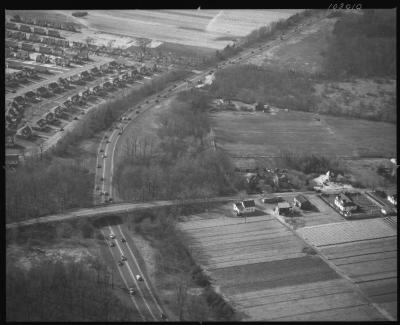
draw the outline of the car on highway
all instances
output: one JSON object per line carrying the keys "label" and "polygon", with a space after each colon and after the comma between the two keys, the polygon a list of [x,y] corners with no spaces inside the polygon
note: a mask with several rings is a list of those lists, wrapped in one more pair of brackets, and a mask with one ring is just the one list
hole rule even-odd
{"label": "car on highway", "polygon": [[115,247],[115,243],[113,242],[111,242],[110,245],[110,247]]}
{"label": "car on highway", "polygon": [[[107,196],[110,194],[108,192],[104,192],[104,195]],[[115,238],[115,237],[114,236],[114,238]]]}
{"label": "car on highway", "polygon": [[107,140],[106,143],[111,143],[111,141],[109,140]]}
{"label": "car on highway", "polygon": [[134,288],[129,288],[129,294],[131,295],[135,295],[136,291],[135,292]]}
{"label": "car on highway", "polygon": [[124,263],[122,261],[118,261],[118,266],[123,266]]}
{"label": "car on highway", "polygon": [[126,261],[127,260],[126,256],[122,255],[121,256],[121,261]]}
{"label": "car on highway", "polygon": [[99,165],[97,165],[97,168],[101,168],[102,167],[99,163]]}
{"label": "car on highway", "polygon": [[121,238],[121,242],[124,243],[126,242],[126,239],[125,238]]}
{"label": "car on highway", "polygon": [[64,128],[61,127],[59,130],[60,131],[64,131]]}
{"label": "car on highway", "polygon": [[118,135],[122,135],[122,131],[121,130],[118,134]]}
{"label": "car on highway", "polygon": [[137,281],[143,281],[143,279],[141,275],[137,274],[135,277]]}
{"label": "car on highway", "polygon": [[105,153],[103,156],[103,159],[107,158],[107,155]]}
{"label": "car on highway", "polygon": [[111,233],[109,236],[109,238],[114,239],[116,238],[115,234]]}

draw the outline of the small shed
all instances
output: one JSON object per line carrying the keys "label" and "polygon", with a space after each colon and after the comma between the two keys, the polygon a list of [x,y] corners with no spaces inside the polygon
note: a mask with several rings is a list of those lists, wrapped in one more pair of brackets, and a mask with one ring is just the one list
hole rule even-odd
{"label": "small shed", "polygon": [[308,210],[312,208],[312,205],[308,199],[303,195],[300,194],[295,197],[294,198],[294,205],[304,210]]}
{"label": "small shed", "polygon": [[286,202],[281,202],[277,203],[277,204],[274,210],[274,213],[278,215],[285,215],[291,212],[292,208],[289,202],[284,201]]}

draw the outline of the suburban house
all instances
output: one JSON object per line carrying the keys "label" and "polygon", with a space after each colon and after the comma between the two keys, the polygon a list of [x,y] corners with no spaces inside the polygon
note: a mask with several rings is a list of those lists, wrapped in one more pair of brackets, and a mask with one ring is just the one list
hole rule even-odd
{"label": "suburban house", "polygon": [[6,129],[5,132],[5,142],[7,147],[11,147],[14,146],[15,142],[15,136],[16,132],[8,129]]}
{"label": "suburban house", "polygon": [[289,202],[283,201],[285,202],[280,202],[275,206],[274,213],[278,215],[284,215],[290,213],[292,209],[291,204],[290,206]]}
{"label": "suburban house", "polygon": [[300,194],[301,195],[297,195],[294,199],[294,205],[302,209],[307,210],[311,209],[312,208],[312,204],[310,202],[305,196]]}
{"label": "suburban house", "polygon": [[243,213],[250,213],[255,212],[255,204],[254,200],[245,200],[243,201],[234,203],[233,206],[233,210],[239,215]]}
{"label": "suburban house", "polygon": [[350,212],[355,210],[358,208],[356,204],[344,193],[339,193],[335,198],[334,204],[338,207],[340,211],[345,212]]}
{"label": "suburban house", "polygon": [[18,166],[19,164],[19,155],[17,154],[6,154],[5,161],[5,163],[6,167],[10,168],[14,168]]}
{"label": "suburban house", "polygon": [[397,206],[397,193],[391,193],[387,195],[387,200],[394,205]]}

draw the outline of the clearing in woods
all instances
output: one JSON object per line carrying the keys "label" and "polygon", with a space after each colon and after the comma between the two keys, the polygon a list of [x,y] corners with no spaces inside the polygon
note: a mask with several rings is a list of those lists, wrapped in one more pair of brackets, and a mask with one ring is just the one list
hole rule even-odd
{"label": "clearing in woods", "polygon": [[227,111],[213,112],[211,116],[217,144],[227,151],[234,157],[257,157],[261,156],[272,157],[279,157],[282,152],[286,151],[331,156],[352,157],[356,158],[365,156],[374,157],[391,157],[396,155],[396,124],[370,121],[345,117],[324,116],[318,115],[319,120],[311,113],[279,110],[275,115],[261,112],[235,112]]}

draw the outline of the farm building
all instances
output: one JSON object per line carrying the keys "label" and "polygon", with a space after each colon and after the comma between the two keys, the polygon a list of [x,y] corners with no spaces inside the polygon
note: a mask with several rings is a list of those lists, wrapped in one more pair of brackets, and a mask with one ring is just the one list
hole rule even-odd
{"label": "farm building", "polygon": [[300,194],[295,197],[294,198],[294,205],[302,209],[307,210],[308,210],[312,208],[312,204],[310,202],[305,196]]}
{"label": "farm building", "polygon": [[243,213],[251,213],[255,211],[255,204],[254,200],[243,200],[245,201],[238,202],[233,204],[233,210],[239,215]]}
{"label": "farm building", "polygon": [[277,203],[277,204],[274,210],[274,213],[278,215],[284,215],[290,213],[292,209],[291,204],[290,206],[289,202],[283,201],[285,202],[281,202]]}
{"label": "farm building", "polygon": [[339,193],[335,198],[335,202],[334,200],[335,205],[339,208],[340,211],[345,212],[350,212],[358,209],[357,205],[344,193]]}
{"label": "farm building", "polygon": [[270,204],[282,202],[284,201],[282,197],[278,196],[274,196],[272,197],[266,197],[261,199],[262,202],[264,203],[268,203]]}

